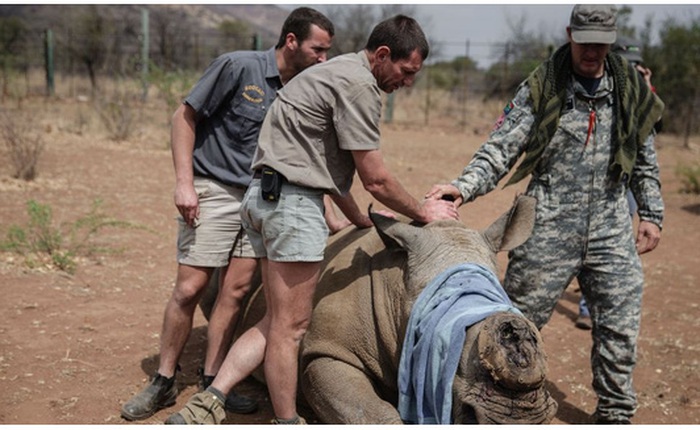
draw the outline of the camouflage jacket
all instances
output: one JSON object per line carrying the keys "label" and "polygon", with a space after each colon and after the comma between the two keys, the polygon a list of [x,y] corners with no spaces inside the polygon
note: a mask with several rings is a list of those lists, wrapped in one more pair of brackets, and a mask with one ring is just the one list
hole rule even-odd
{"label": "camouflage jacket", "polygon": [[[590,94],[573,78],[567,90],[566,106],[561,116],[558,128],[539,160],[532,175],[535,180],[557,176],[557,181],[571,184],[571,187],[557,187],[561,199],[575,199],[582,195],[570,190],[585,190],[591,199],[608,199],[614,194],[609,191],[626,185],[610,178],[609,166],[612,162],[611,138],[614,121],[613,106],[613,78],[606,73],[594,95]],[[451,183],[459,189],[465,203],[493,190],[501,179],[508,174],[525,151],[534,118],[528,82],[523,82],[497,122],[487,141],[479,148],[460,176]],[[638,204],[638,213],[641,220],[650,221],[661,227],[664,207],[660,189],[659,170],[652,132],[638,150],[637,157],[630,182],[630,187]],[[590,157],[590,175],[581,175],[580,164],[584,163],[584,157]],[[597,153],[597,162],[592,157],[593,147]]]}

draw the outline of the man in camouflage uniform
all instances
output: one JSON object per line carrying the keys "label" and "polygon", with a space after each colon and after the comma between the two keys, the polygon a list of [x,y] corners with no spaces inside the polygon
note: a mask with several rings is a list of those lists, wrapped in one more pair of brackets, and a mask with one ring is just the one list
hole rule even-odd
{"label": "man in camouflage uniform", "polygon": [[[568,31],[569,41],[533,72],[521,86],[497,123],[488,140],[476,153],[460,177],[450,184],[435,185],[425,197],[438,198],[449,195],[456,199],[456,204],[468,202],[494,189],[524,152],[525,158],[507,184],[532,176],[526,193],[538,199],[536,221],[532,236],[525,244],[511,251],[504,286],[515,305],[540,328],[548,321],[558,300],[573,278],[577,278],[591,311],[593,343],[591,357],[594,389],[599,398],[594,418],[598,423],[629,423],[637,405],[632,379],[640,321],[643,274],[639,254],[653,250],[659,242],[663,213],[658,164],[654,146],[653,123],[660,118],[663,105],[625,60],[609,51],[616,37],[616,11],[612,6],[577,5],[573,10]],[[640,220],[636,241],[625,195],[628,183],[638,203]]]}

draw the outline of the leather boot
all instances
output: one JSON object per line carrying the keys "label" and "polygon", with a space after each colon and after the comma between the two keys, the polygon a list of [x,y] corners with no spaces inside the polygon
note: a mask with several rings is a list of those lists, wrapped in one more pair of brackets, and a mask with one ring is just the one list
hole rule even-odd
{"label": "leather boot", "polygon": [[132,421],[145,419],[151,416],[161,409],[175,404],[178,391],[175,382],[175,376],[167,378],[157,373],[151,379],[150,384],[124,404],[121,410],[121,416],[126,419]]}
{"label": "leather boot", "polygon": [[[226,398],[225,406],[225,410],[233,413],[242,414],[249,414],[254,412],[258,409],[258,405],[257,401],[249,397],[237,394],[235,391],[231,390],[231,391]],[[202,390],[206,390],[211,384],[216,377],[205,375],[203,370],[201,367],[198,372],[200,376],[200,385]]]}

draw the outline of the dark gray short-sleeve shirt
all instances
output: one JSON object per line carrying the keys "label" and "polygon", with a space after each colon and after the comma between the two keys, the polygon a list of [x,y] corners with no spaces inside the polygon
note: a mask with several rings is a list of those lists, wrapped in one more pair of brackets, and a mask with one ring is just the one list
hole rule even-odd
{"label": "dark gray short-sleeve shirt", "polygon": [[282,173],[291,183],[340,195],[349,191],[356,170],[351,150],[375,150],[379,148],[379,125],[382,103],[380,90],[374,77],[369,68],[369,61],[364,51],[339,56],[305,70],[285,85],[274,102],[263,124],[253,165],[254,169],[266,164]]}
{"label": "dark gray short-sleeve shirt", "polygon": [[196,111],[197,119],[193,164],[194,175],[215,179],[227,185],[247,187],[252,177],[251,164],[263,120],[278,91],[282,86],[276,61],[274,47],[264,52],[252,51],[237,51],[223,54],[212,62],[185,100]]}

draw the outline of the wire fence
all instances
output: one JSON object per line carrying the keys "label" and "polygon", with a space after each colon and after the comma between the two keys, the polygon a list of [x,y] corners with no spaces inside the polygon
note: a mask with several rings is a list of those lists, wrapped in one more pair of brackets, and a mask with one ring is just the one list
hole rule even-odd
{"label": "wire fence", "polygon": [[[62,24],[47,25],[46,30],[25,30],[12,37],[6,37],[11,30],[4,20],[0,33],[0,102],[25,97],[50,95],[65,98],[84,97],[104,97],[108,89],[114,90],[116,82],[138,87],[143,99],[157,93],[166,101],[169,108],[178,104],[211,61],[224,52],[243,49],[263,50],[275,45],[276,37],[272,31],[262,34],[251,31],[241,31],[234,34],[223,32],[220,28],[195,26],[185,14],[176,19],[151,14],[150,19],[136,10],[127,17],[119,19],[103,19],[96,15],[80,21],[62,20]],[[425,95],[413,100],[421,100],[422,115],[410,120],[428,124],[434,117],[447,115],[459,123],[465,124],[469,103],[491,99],[503,101],[532,69],[551,52],[541,46],[523,41],[493,43],[466,41],[431,41],[434,46],[426,68],[419,75],[413,91],[420,91]],[[681,125],[667,124],[676,129],[688,124],[689,133],[696,130],[698,124],[679,115],[686,107],[668,102],[668,111],[675,113],[671,119],[682,118]],[[453,61],[445,52],[468,60],[443,67],[436,63]],[[453,107],[441,114],[435,114],[435,105],[445,102]],[[686,105],[695,105],[698,95],[693,91],[694,96],[683,99]],[[481,63],[492,65],[487,71],[475,68]],[[662,88],[663,97],[671,98],[671,89]],[[664,67],[657,67],[655,76],[663,77]],[[658,85],[663,86],[666,79],[660,78]],[[390,109],[388,118],[395,117]]]}
{"label": "wire fence", "polygon": [[71,75],[88,76],[94,73],[96,80],[101,77],[141,79],[145,67],[155,67],[164,71],[202,71],[215,57],[224,52],[237,49],[256,49],[260,44],[256,34],[245,35],[235,38],[222,36],[217,34],[197,33],[188,37],[180,36],[177,41],[165,42],[157,39],[149,44],[145,55],[142,35],[107,34],[98,41],[89,35],[68,31],[47,31],[29,33],[17,46],[17,55],[4,55],[3,74],[19,75],[26,74],[33,70],[47,70],[52,69],[55,74],[66,76]]}
{"label": "wire fence", "polygon": [[[159,34],[152,28],[146,39],[141,32],[118,32],[91,34],[68,28],[58,28],[44,31],[27,33],[12,56],[4,55],[2,100],[51,95],[60,98],[78,98],[102,104],[120,102],[127,98],[158,97],[166,102],[165,110],[173,111],[194,84],[209,63],[221,53],[237,49],[266,49],[274,45],[277,40],[265,39],[256,34],[250,33],[235,37],[226,37],[215,31],[194,32],[169,38]],[[466,128],[469,104],[488,91],[483,72],[464,69],[451,70],[453,84],[436,86],[435,82],[442,80],[427,67],[420,75],[413,88],[387,100],[384,122],[431,124],[439,120]]]}
{"label": "wire fence", "polygon": [[[272,46],[277,42],[271,35],[248,32],[228,35],[215,28],[204,29],[186,25],[178,26],[169,21],[133,15],[129,18],[112,21],[102,21],[95,15],[93,23],[70,26],[57,24],[41,31],[29,30],[17,35],[11,43],[0,44],[0,64],[2,75],[2,97],[15,96],[50,95],[60,90],[54,82],[73,80],[82,77],[90,78],[93,93],[104,79],[127,79],[147,81],[152,73],[201,73],[212,60],[224,52],[241,49],[262,50]],[[443,53],[459,44],[465,47],[464,56],[491,63],[497,59],[505,44],[469,42],[462,43],[437,41],[428,65],[441,60],[450,60]],[[68,85],[70,93],[55,93],[56,96],[75,96],[76,85]],[[456,74],[463,76],[467,71],[455,70]],[[43,80],[37,71],[45,71]]]}

